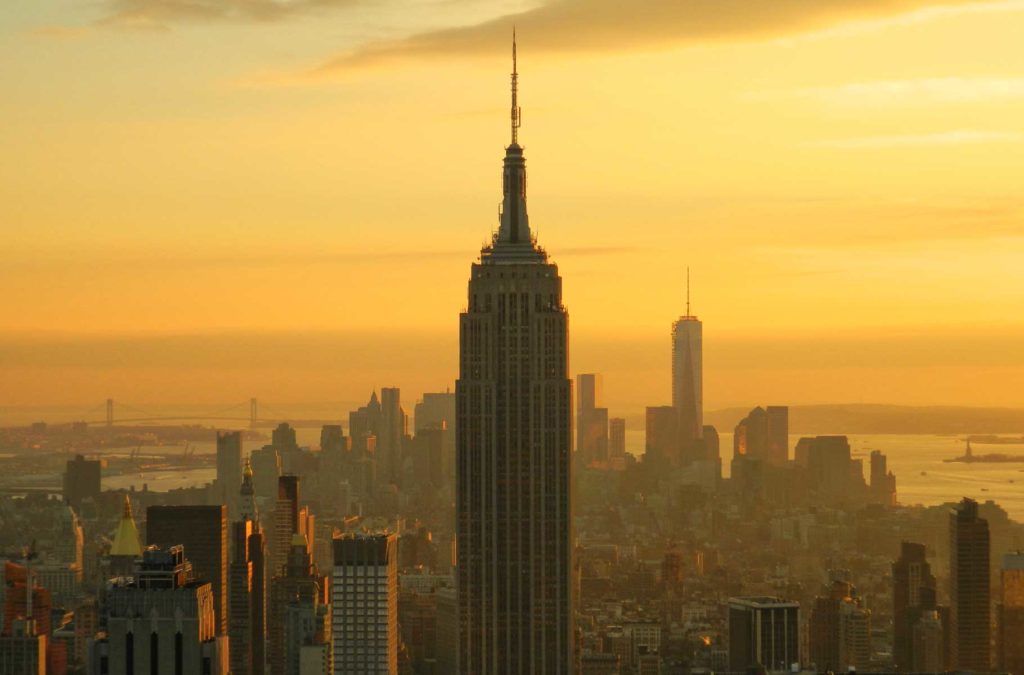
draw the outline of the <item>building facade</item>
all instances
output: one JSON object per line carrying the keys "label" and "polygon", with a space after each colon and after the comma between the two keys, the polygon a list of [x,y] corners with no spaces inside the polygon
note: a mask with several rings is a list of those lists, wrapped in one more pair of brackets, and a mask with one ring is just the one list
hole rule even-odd
{"label": "building facade", "polygon": [[770,671],[788,671],[793,663],[800,663],[799,603],[767,597],[735,598],[729,600],[729,670],[733,672],[746,672],[750,667],[761,666]]}
{"label": "building facade", "polygon": [[398,605],[397,534],[355,535],[349,534],[333,540],[334,564],[331,582],[331,610],[334,671],[337,675],[352,673],[363,673],[369,675],[398,675]]}
{"label": "building facade", "polygon": [[961,670],[988,671],[991,665],[990,550],[990,535],[987,521],[979,517],[977,502],[965,497],[954,509],[950,516],[950,608],[953,667]]}
{"label": "building facade", "polygon": [[120,581],[108,591],[106,602],[107,639],[97,648],[93,668],[96,675],[154,675],[194,673],[214,675],[229,675],[227,638],[218,634],[213,590],[209,582],[194,580],[182,546],[163,548],[151,547],[145,551],[137,566],[134,579]]}

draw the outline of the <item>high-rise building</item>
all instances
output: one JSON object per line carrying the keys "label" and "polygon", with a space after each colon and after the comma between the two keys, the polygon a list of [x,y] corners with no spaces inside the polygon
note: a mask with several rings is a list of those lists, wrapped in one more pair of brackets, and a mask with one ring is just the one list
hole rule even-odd
{"label": "high-rise building", "polygon": [[[936,613],[936,582],[926,558],[926,550],[923,544],[908,542],[903,542],[901,546],[901,556],[892,564],[893,586],[893,656],[897,670],[903,672],[920,672],[913,665],[915,661],[914,634],[915,626],[924,616]],[[929,632],[929,639],[933,638]]]}
{"label": "high-rise building", "polygon": [[568,673],[574,668],[571,509],[572,384],[568,374],[568,316],[562,302],[559,272],[531,233],[527,212],[525,158],[518,139],[517,73],[513,67],[512,139],[504,157],[503,202],[498,230],[472,267],[467,306],[460,319],[460,366],[457,387],[457,470],[456,513],[459,613],[458,673],[478,675],[505,673]]}
{"label": "high-rise building", "polygon": [[654,406],[646,408],[645,427],[645,462],[656,462],[660,467],[678,464],[680,453],[679,416],[677,408],[670,406]]}
{"label": "high-rise building", "polygon": [[871,612],[862,605],[853,585],[843,579],[834,579],[823,595],[816,598],[809,619],[809,644],[811,661],[817,666],[819,672],[839,672],[868,667],[871,656]]}
{"label": "high-rise building", "polygon": [[217,496],[221,504],[228,506],[228,517],[231,522],[238,518],[238,487],[242,481],[242,440],[240,431],[218,431],[216,438],[216,475]]}
{"label": "high-rise building", "polygon": [[305,538],[312,553],[315,545],[315,519],[307,507],[300,506],[299,493],[299,476],[285,475],[278,478],[278,493],[273,516],[273,530],[270,537],[269,577],[281,575],[286,565],[294,534],[301,533]]}
{"label": "high-rise building", "polygon": [[702,336],[702,323],[691,313],[689,297],[689,272],[687,272],[687,303],[686,314],[682,316],[672,325],[672,403],[679,417],[680,443],[685,447],[701,438],[703,426]]}
{"label": "high-rise building", "polygon": [[785,465],[789,460],[788,437],[788,406],[768,406],[767,409],[756,407],[736,426],[734,433],[734,457],[740,456],[778,466]]}
{"label": "high-rise building", "polygon": [[333,540],[334,564],[331,582],[331,601],[334,672],[338,675],[350,673],[373,673],[383,675],[398,675],[398,605],[397,534],[366,535],[362,534],[347,534]]}
{"label": "high-rise building", "polygon": [[807,467],[812,489],[825,499],[831,501],[841,501],[849,496],[854,485],[850,446],[846,436],[819,436],[811,438],[801,438],[796,447],[796,462]]}
{"label": "high-rise building", "polygon": [[611,418],[609,421],[609,458],[614,459],[624,457],[626,452],[626,420],[622,418]]}
{"label": "high-rise building", "polygon": [[977,502],[965,497],[954,509],[950,516],[950,588],[951,648],[952,666],[960,670],[988,671],[991,665],[990,565],[990,535],[987,521],[979,517]]}
{"label": "high-rise building", "polygon": [[[304,534],[296,531],[292,536],[287,563],[283,574],[271,580],[271,624],[269,634],[271,675],[303,675],[307,672],[318,675],[329,675],[332,671],[331,628],[327,578],[320,575],[310,553],[310,548]],[[342,672],[375,672],[348,670]],[[301,670],[305,662],[307,671]]]}
{"label": "high-rise building", "polygon": [[266,652],[266,630],[267,568],[265,539],[260,524],[254,496],[254,474],[250,464],[246,462],[239,497],[239,520],[232,523],[232,541],[231,562],[229,568],[229,619],[230,659],[232,675],[261,675],[265,674]]}
{"label": "high-rise building", "polygon": [[746,672],[750,667],[761,666],[770,671],[788,671],[791,665],[799,662],[799,603],[768,597],[734,598],[729,600],[729,670],[733,672]]}
{"label": "high-rise building", "polygon": [[609,430],[608,409],[601,406],[603,395],[603,379],[600,374],[588,373],[577,375],[576,447],[580,463],[584,466],[596,461],[606,461],[608,457]]}
{"label": "high-rise building", "polygon": [[415,405],[414,414],[416,435],[418,436],[421,430],[430,429],[445,429],[442,451],[442,470],[444,474],[444,484],[453,485],[455,472],[456,413],[455,393],[451,392],[425,393],[422,400]]}
{"label": "high-rise building", "polygon": [[408,421],[407,416],[400,403],[400,390],[396,388],[381,388],[381,428],[377,440],[378,472],[378,479],[384,480],[386,484],[400,485],[402,476],[403,457],[402,448],[403,441],[408,432]]}
{"label": "high-rise building", "polygon": [[64,500],[76,510],[80,512],[82,502],[87,499],[98,501],[101,490],[101,460],[87,460],[81,455],[76,455],[74,459],[67,461],[63,482],[63,492]]}
{"label": "high-rise building", "polygon": [[106,609],[107,638],[99,647],[93,671],[100,675],[128,675],[146,673],[201,673],[213,675],[225,675],[229,673],[227,638],[219,633],[215,614],[213,589],[208,581],[194,580],[183,546],[173,546],[162,549],[154,546],[147,549],[138,563],[134,577],[120,580],[108,592],[105,603]]}
{"label": "high-rise building", "polygon": [[896,479],[894,474],[887,469],[887,456],[876,449],[870,453],[870,490],[872,502],[886,506],[895,506],[897,502],[896,495]]}
{"label": "high-rise building", "polygon": [[148,545],[154,545],[164,548],[180,545],[184,546],[184,554],[190,563],[196,579],[210,582],[213,595],[217,635],[228,635],[228,571],[229,557],[227,511],[223,505],[211,506],[185,505],[158,505],[147,508],[146,539]]}
{"label": "high-rise building", "polygon": [[1001,573],[1001,597],[999,605],[999,668],[1003,671],[1011,673],[1024,673],[1024,553],[1016,552],[1004,555]]}

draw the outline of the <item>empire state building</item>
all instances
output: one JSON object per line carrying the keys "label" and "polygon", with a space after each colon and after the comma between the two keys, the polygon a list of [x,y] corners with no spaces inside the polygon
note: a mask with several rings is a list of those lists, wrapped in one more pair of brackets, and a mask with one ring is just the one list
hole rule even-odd
{"label": "empire state building", "polygon": [[527,212],[525,159],[518,138],[517,75],[513,40],[511,143],[506,149],[503,167],[503,202],[499,229],[471,269],[466,310],[460,316],[460,374],[456,385],[457,427],[457,477],[456,504],[458,621],[458,672],[464,675],[523,674],[565,674],[573,671],[571,566],[572,562],[570,468],[571,426],[571,382],[568,376],[568,315],[561,301],[561,281],[558,271],[531,233]]}

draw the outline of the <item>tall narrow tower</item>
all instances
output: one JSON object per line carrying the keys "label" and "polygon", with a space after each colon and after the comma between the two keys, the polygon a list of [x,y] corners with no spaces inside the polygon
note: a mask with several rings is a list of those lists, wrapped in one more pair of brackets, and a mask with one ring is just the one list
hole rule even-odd
{"label": "tall narrow tower", "polygon": [[458,673],[478,675],[572,673],[571,504],[570,484],[571,382],[568,376],[568,315],[561,302],[561,281],[557,269],[531,234],[527,213],[525,159],[517,137],[520,120],[513,39],[511,138],[504,160],[503,199],[499,230],[472,267],[467,308],[460,316],[460,375],[456,387],[457,477],[457,506]]}
{"label": "tall narrow tower", "polygon": [[690,304],[689,273],[687,269],[687,287],[686,314],[682,316],[672,325],[672,403],[679,416],[680,440],[684,448],[702,437],[703,419],[702,350],[702,323],[691,313]]}

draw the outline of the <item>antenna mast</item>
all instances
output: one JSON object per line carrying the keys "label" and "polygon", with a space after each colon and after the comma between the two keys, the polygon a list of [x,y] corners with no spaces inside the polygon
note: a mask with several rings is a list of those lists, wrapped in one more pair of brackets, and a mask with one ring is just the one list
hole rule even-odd
{"label": "antenna mast", "polygon": [[512,47],[513,65],[513,71],[511,75],[511,141],[512,145],[518,145],[518,130],[521,125],[521,111],[518,105],[518,88],[517,55],[516,38],[515,27],[513,27],[513,43]]}
{"label": "antenna mast", "polygon": [[689,317],[691,316],[690,303],[690,271],[689,266],[687,266],[686,273],[686,316]]}

